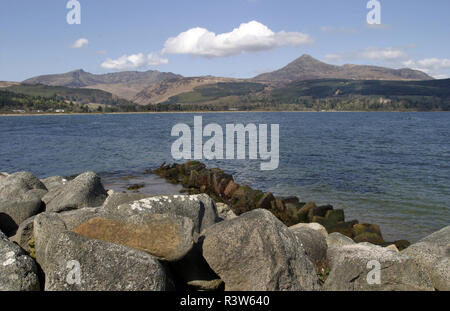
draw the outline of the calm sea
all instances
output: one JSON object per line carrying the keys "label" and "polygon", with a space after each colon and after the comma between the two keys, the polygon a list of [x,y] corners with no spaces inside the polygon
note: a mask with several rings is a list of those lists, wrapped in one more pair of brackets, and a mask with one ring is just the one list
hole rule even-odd
{"label": "calm sea", "polygon": [[[206,161],[209,167],[219,166],[232,174],[237,182],[280,195],[297,195],[304,201],[333,204],[336,208],[345,208],[346,219],[356,219],[381,225],[385,239],[408,239],[414,241],[450,224],[450,113],[253,113],[88,115],[81,115],[0,117],[0,171],[12,172],[25,170],[32,172],[41,178],[56,175],[71,175],[90,170],[99,173],[112,185],[116,175],[118,184],[124,175],[138,175],[148,168],[157,168],[163,161],[171,163],[172,126],[178,123],[185,123],[192,126],[194,115],[202,115],[204,125],[215,122],[223,126],[228,123],[280,124],[280,165],[278,170],[264,172],[259,170],[260,161],[240,160]],[[161,191],[157,184],[153,191]]]}

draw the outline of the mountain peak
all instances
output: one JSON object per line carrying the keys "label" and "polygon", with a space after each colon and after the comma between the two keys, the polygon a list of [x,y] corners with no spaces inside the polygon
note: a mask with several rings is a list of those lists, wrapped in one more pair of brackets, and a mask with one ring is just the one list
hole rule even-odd
{"label": "mountain peak", "polygon": [[339,66],[328,64],[314,58],[308,54],[304,54],[280,70],[263,74],[254,78],[257,80],[263,81],[282,82],[287,83],[295,81],[322,79],[345,79],[368,80],[429,80],[433,78],[422,72],[413,70],[399,70],[387,68],[371,66],[349,65]]}
{"label": "mountain peak", "polygon": [[311,56],[312,55],[306,54],[301,55],[298,59],[299,60],[317,60]]}

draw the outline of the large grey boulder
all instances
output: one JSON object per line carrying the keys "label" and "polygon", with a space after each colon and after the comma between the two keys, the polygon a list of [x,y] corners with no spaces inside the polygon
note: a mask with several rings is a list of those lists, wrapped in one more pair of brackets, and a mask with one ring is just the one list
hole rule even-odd
{"label": "large grey boulder", "polygon": [[210,227],[204,232],[203,255],[209,265],[220,277],[224,281],[226,290],[235,291],[285,291],[316,290],[320,288],[315,270],[305,251],[291,230],[290,230],[269,211],[261,209],[257,209],[242,215],[234,219],[218,223]]}
{"label": "large grey boulder", "polygon": [[19,226],[23,221],[32,216],[35,215],[43,210],[43,203],[41,202],[41,198],[47,191],[45,185],[41,182],[32,174],[28,172],[19,172],[7,176],[0,181],[0,228],[6,235],[11,236],[15,234]]}
{"label": "large grey boulder", "polygon": [[49,192],[42,197],[42,201],[46,204],[47,204],[57,195],[58,191],[59,190],[65,186],[68,182],[69,181],[65,178],[60,176],[52,176],[54,177],[44,178],[46,179],[41,179],[41,182],[45,185]]}
{"label": "large grey boulder", "polygon": [[55,190],[55,189],[63,187],[68,181],[67,179],[61,176],[52,176],[54,177],[50,177],[43,179],[41,179],[41,181],[49,191]]}
{"label": "large grey boulder", "polygon": [[[58,213],[45,212],[34,217],[33,222],[34,223],[27,225],[33,229],[32,236],[34,237],[35,243],[36,260],[45,271],[45,254],[47,250],[47,246],[49,239],[59,233],[67,230],[71,231],[80,225],[92,219],[103,215],[103,208],[81,208],[81,209]],[[21,236],[14,236],[15,241],[20,241],[28,239],[26,235],[21,234]],[[19,227],[18,234],[21,232]]]}
{"label": "large grey boulder", "polygon": [[350,238],[340,233],[336,232],[335,232],[328,235],[326,240],[329,248],[334,247],[340,247],[342,246],[355,244],[355,242]]}
{"label": "large grey boulder", "polygon": [[322,225],[318,223],[299,223],[295,225],[290,227],[291,230],[293,230],[301,228],[308,228],[317,231],[322,234],[326,239],[328,235],[328,233],[325,227]]}
{"label": "large grey boulder", "polygon": [[[409,257],[379,246],[368,243],[359,243],[361,244],[348,245],[337,247],[328,248],[328,263],[331,271],[323,287],[324,290],[339,291],[427,291],[434,290],[430,279],[424,270],[415,262]],[[376,276],[379,275],[379,283]]]}
{"label": "large grey boulder", "polygon": [[35,246],[36,260],[44,271],[46,271],[46,263],[45,261],[48,243],[50,239],[58,234],[67,230],[65,223],[57,213],[47,213],[42,213],[36,216],[33,221],[33,236],[35,240]]}
{"label": "large grey boulder", "polygon": [[114,212],[120,205],[144,199],[149,197],[151,196],[147,194],[135,193],[119,193],[115,192],[108,196],[103,205],[103,207],[106,211],[110,211]]}
{"label": "large grey boulder", "polygon": [[53,197],[46,203],[46,211],[51,212],[61,212],[86,207],[97,207],[103,204],[107,196],[107,194],[102,184],[99,176],[92,172],[87,172],[80,175],[75,178],[62,187],[56,189],[52,195]]}
{"label": "large grey boulder", "polygon": [[296,228],[291,228],[291,230],[302,246],[305,249],[306,253],[315,266],[318,273],[324,273],[326,268],[327,260],[327,242],[323,234],[316,230],[306,227],[298,227]]}
{"label": "large grey boulder", "polygon": [[[0,181],[0,201],[14,201],[14,202],[27,200],[26,195],[28,191],[35,190],[41,190],[46,192],[47,190],[44,184],[36,177],[32,173],[26,172],[20,172],[9,175]],[[42,193],[41,191],[36,193]]]}
{"label": "large grey boulder", "polygon": [[219,219],[216,207],[214,202],[207,194],[201,194],[199,195],[181,195],[159,196],[151,197],[130,203],[124,204],[114,208],[104,207],[107,213],[119,215],[126,217],[138,214],[165,214],[176,215],[190,218],[194,224],[194,229],[198,236],[202,231],[216,223]]}
{"label": "large grey boulder", "polygon": [[124,219],[120,220],[103,218],[94,218],[74,229],[73,232],[77,233],[88,238],[101,240],[130,247],[150,254],[159,260],[173,262],[181,260],[193,248],[193,223],[191,219],[185,217],[170,215],[152,214],[154,215],[146,215],[147,219],[140,223],[129,219]]}
{"label": "large grey boulder", "polygon": [[9,236],[14,235],[22,222],[31,217],[43,211],[44,209],[44,205],[42,201],[37,197],[28,201],[4,202],[0,202],[0,229],[4,232]]}
{"label": "large grey boulder", "polygon": [[402,251],[402,254],[409,256],[415,260],[419,265],[425,269],[430,277],[434,287],[440,291],[450,291],[450,225],[441,230],[430,235],[416,243],[408,247],[406,250]]}
{"label": "large grey boulder", "polygon": [[88,239],[73,232],[65,231],[52,238],[49,242],[46,258],[45,290],[50,291],[160,291],[167,290],[170,283],[165,270],[161,263],[149,254],[124,246],[97,240]]}
{"label": "large grey boulder", "polygon": [[87,222],[92,219],[98,217],[102,217],[104,213],[103,208],[99,207],[95,207],[91,208],[87,206],[86,208],[82,208],[75,210],[68,211],[66,212],[58,213],[59,218],[63,221],[67,229],[71,231],[80,225]]}
{"label": "large grey boulder", "polygon": [[9,241],[7,237],[0,231],[0,291],[36,291],[40,290],[40,286],[37,274],[37,267],[33,259],[26,255],[22,249],[17,245]]}

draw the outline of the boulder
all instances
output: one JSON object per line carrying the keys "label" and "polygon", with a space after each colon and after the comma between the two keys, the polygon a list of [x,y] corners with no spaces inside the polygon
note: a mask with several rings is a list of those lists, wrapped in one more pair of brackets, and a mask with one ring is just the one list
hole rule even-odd
{"label": "boulder", "polygon": [[99,176],[92,172],[88,172],[78,176],[62,187],[58,188],[55,191],[53,196],[46,206],[46,211],[53,212],[61,212],[86,207],[97,207],[103,204],[107,196],[107,194],[101,183],[101,180]]}
{"label": "boulder", "polygon": [[9,174],[5,172],[0,172],[0,182],[5,179],[9,176]]}
{"label": "boulder", "polygon": [[232,180],[230,180],[230,181],[226,187],[225,188],[224,192],[224,196],[228,198],[232,198],[233,195],[240,186],[237,184]]}
{"label": "boulder", "polygon": [[269,193],[264,194],[262,198],[257,202],[256,207],[256,208],[261,209],[265,209],[269,210],[272,209],[272,202],[275,201],[275,198],[271,192],[267,192]]}
{"label": "boulder", "polygon": [[19,226],[24,220],[42,211],[43,205],[40,198],[47,192],[45,185],[36,178],[33,174],[26,172],[20,172],[9,175],[0,181],[0,229],[9,236],[11,236],[15,234]]}
{"label": "boulder", "polygon": [[100,217],[104,217],[107,213],[105,212],[103,208],[99,207],[93,208],[85,207],[87,208],[82,208],[75,210],[68,211],[66,212],[58,213],[59,218],[64,222],[66,229],[70,231],[82,224],[85,223],[94,218]]}
{"label": "boulder", "polygon": [[353,220],[348,222],[340,223],[336,224],[328,228],[327,229],[328,233],[332,233],[337,232],[342,234],[350,238],[354,238],[354,232],[353,227],[355,224],[359,224],[357,220]]}
{"label": "boulder", "polygon": [[216,206],[219,217],[225,220],[232,219],[237,217],[229,206],[229,205],[222,203],[216,203]]}
{"label": "boulder", "polygon": [[139,214],[165,214],[181,216],[189,218],[194,222],[194,230],[197,236],[204,230],[216,223],[219,219],[215,203],[208,195],[203,194],[189,196],[185,195],[157,196],[144,199],[130,203],[123,204],[116,208],[106,210],[109,213],[119,215],[126,217]]}
{"label": "boulder", "polygon": [[355,224],[353,227],[354,235],[355,237],[359,235],[367,232],[376,234],[381,237],[382,237],[381,231],[379,226],[374,224],[371,224],[364,223],[360,224]]}
{"label": "boulder", "polygon": [[57,213],[51,213],[45,212],[47,213],[42,213],[36,216],[33,221],[33,235],[35,242],[35,248],[36,260],[44,271],[46,271],[46,264],[45,260],[46,256],[48,241],[59,233],[67,230],[64,222]]}
{"label": "boulder", "polygon": [[317,231],[322,234],[325,238],[326,239],[328,235],[328,233],[326,229],[321,224],[317,223],[300,223],[293,226],[289,227],[291,230],[295,230],[301,228],[309,228],[313,230]]}
{"label": "boulder", "polygon": [[306,223],[307,221],[307,213],[303,208],[305,205],[305,203],[287,201],[283,199],[282,201],[283,201],[285,208],[285,213],[287,217],[289,220],[290,224],[294,225],[300,223]]}
{"label": "boulder", "polygon": [[194,280],[187,283],[189,287],[190,287],[195,290],[200,291],[217,291],[223,285],[223,281],[220,279],[216,279],[214,280],[209,281],[199,280]]}
{"label": "boulder", "polygon": [[205,164],[198,161],[188,161],[182,165],[185,171],[188,172],[192,171],[193,170],[199,171],[206,168],[206,166]]}
{"label": "boulder", "polygon": [[262,209],[257,209],[234,219],[218,223],[210,227],[204,232],[203,251],[203,255],[209,265],[220,277],[224,281],[226,290],[233,291],[266,291],[289,290],[293,291],[304,290],[315,290],[319,289],[318,279],[312,263],[309,259],[301,245],[291,230],[290,230],[269,211]]}
{"label": "boulder", "polygon": [[343,209],[337,209],[335,210],[328,210],[325,215],[325,218],[328,224],[332,225],[345,222],[345,214]]}
{"label": "boulder", "polygon": [[340,247],[346,245],[351,245],[356,243],[350,238],[344,235],[337,232],[333,232],[335,233],[330,233],[326,239],[328,247],[328,248],[335,247]]}
{"label": "boulder", "polygon": [[391,245],[384,247],[387,249],[398,253],[400,252],[395,244],[391,244]]}
{"label": "boulder", "polygon": [[327,240],[323,234],[316,230],[312,229],[308,227],[299,227],[295,228],[291,227],[291,230],[299,241],[306,252],[309,258],[313,263],[318,273],[324,273],[326,268],[327,248]]}
{"label": "boulder", "polygon": [[[324,290],[339,291],[425,291],[434,289],[430,279],[423,269],[409,257],[369,243],[360,243],[362,244],[347,245],[329,248],[327,253],[328,263],[331,271],[324,285]],[[379,283],[372,277],[376,276],[374,263],[379,263]]]}
{"label": "boulder", "polygon": [[405,250],[400,253],[409,256],[425,269],[430,277],[434,288],[440,291],[450,291],[450,225],[441,230],[430,235],[416,243],[411,245]]}
{"label": "boulder", "polygon": [[313,220],[314,216],[325,217],[326,213],[331,210],[333,210],[333,206],[329,205],[325,205],[323,206],[314,206],[309,210],[308,214],[308,218],[309,222],[314,222]]}
{"label": "boulder", "polygon": [[[32,174],[28,172],[19,172],[10,175],[0,181],[0,201],[7,202],[15,202],[26,201],[30,198],[25,196],[31,190],[38,190],[47,191],[45,185],[36,177]],[[36,192],[39,193],[43,192]]]}
{"label": "boulder", "polygon": [[43,211],[44,209],[44,205],[42,201],[37,197],[33,199],[28,201],[12,201],[0,202],[0,229],[9,236],[14,235],[22,222],[31,217]]}
{"label": "boulder", "polygon": [[35,216],[33,216],[21,223],[21,224],[17,230],[16,234],[9,239],[22,247],[27,253],[31,252],[30,242],[33,238],[33,234],[34,220]]}
{"label": "boulder", "polygon": [[146,198],[151,197],[151,196],[147,194],[135,193],[115,193],[115,192],[108,196],[103,205],[103,208],[108,211],[113,211],[123,204],[129,203],[140,200]]}
{"label": "boulder", "polygon": [[33,259],[25,254],[25,252],[17,245],[9,241],[7,237],[0,231],[0,291],[40,291],[40,286],[37,267]]}
{"label": "boulder", "polygon": [[354,241],[357,243],[367,242],[372,244],[379,245],[383,245],[385,242],[381,236],[375,233],[369,232],[364,232],[354,237]]}
{"label": "boulder", "polygon": [[73,232],[66,231],[58,234],[49,241],[46,256],[45,290],[50,291],[161,291],[169,288],[170,281],[162,264],[149,254],[124,246],[97,240],[88,239]]}
{"label": "boulder", "polygon": [[60,188],[64,186],[69,181],[65,178],[60,176],[52,176],[54,177],[50,177],[43,179],[41,179],[41,181],[45,186],[48,190],[48,191],[52,191],[58,188]]}
{"label": "boulder", "polygon": [[225,190],[229,183],[233,180],[232,176],[222,171],[221,171],[214,173],[212,177],[212,181],[211,190],[217,195],[221,197],[225,195]]}
{"label": "boulder", "polygon": [[355,224],[353,227],[354,241],[358,243],[364,242],[368,242],[372,244],[383,246],[383,245],[387,243],[385,242],[382,236],[380,227],[375,224],[371,224],[364,223],[360,224]]}
{"label": "boulder", "polygon": [[148,253],[160,260],[167,261],[176,261],[180,260],[192,249],[193,243],[193,222],[188,218],[179,216],[154,214],[148,216],[144,224],[139,224],[103,218],[94,218],[74,229],[73,231],[88,238],[96,239],[126,246]]}
{"label": "boulder", "polygon": [[235,214],[239,216],[244,213],[255,209],[259,201],[263,198],[264,194],[263,191],[255,190],[248,186],[240,186],[234,193],[231,199],[231,206]]}
{"label": "boulder", "polygon": [[392,243],[393,244],[397,247],[397,248],[400,252],[401,251],[409,247],[412,244],[409,241],[405,240],[398,240]]}

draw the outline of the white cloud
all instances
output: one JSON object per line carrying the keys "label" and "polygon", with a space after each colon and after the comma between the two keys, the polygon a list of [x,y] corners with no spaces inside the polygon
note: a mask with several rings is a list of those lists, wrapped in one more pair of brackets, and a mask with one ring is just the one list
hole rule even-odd
{"label": "white cloud", "polygon": [[408,68],[418,70],[438,79],[446,78],[450,75],[444,72],[450,73],[450,59],[444,58],[427,58],[419,60],[413,59],[406,50],[416,47],[413,44],[408,46],[398,47],[379,48],[373,47],[357,51],[329,54],[325,56],[325,60],[329,62],[340,62],[349,61],[351,62],[361,60],[371,63],[384,65],[395,68]]}
{"label": "white cloud", "polygon": [[146,66],[156,66],[168,63],[168,59],[161,57],[160,55],[151,53],[145,56],[143,53],[137,53],[139,54],[125,55],[115,60],[111,59],[108,59],[104,62],[100,66],[106,69],[117,70],[126,70],[135,69]]}
{"label": "white cloud", "polygon": [[442,79],[447,78],[450,76],[441,72],[441,71],[450,69],[450,59],[444,58],[427,58],[420,60],[416,61],[411,59],[403,62],[402,64],[406,67],[422,71],[432,76],[437,79]]}
{"label": "white cloud", "polygon": [[305,44],[309,44],[313,42],[309,35],[297,32],[289,32],[281,31],[277,33],[274,32],[266,26],[256,21],[242,24],[229,33],[217,34],[204,28],[193,28],[179,34],[178,36],[170,38],[165,42],[163,53],[172,54],[187,54],[206,57],[220,57],[231,56],[246,53],[270,50],[283,46],[299,46]]}
{"label": "white cloud", "polygon": [[150,66],[155,66],[164,65],[169,63],[169,60],[166,58],[162,57],[158,54],[151,53],[147,55],[147,64]]}
{"label": "white cloud", "polygon": [[369,48],[358,53],[358,57],[371,60],[394,60],[403,59],[408,57],[408,55],[403,49],[397,48]]}
{"label": "white cloud", "polygon": [[81,38],[77,40],[71,45],[71,48],[81,48],[88,45],[89,43],[88,39],[84,38]]}
{"label": "white cloud", "polygon": [[381,61],[394,61],[403,60],[408,58],[408,54],[404,50],[404,48],[393,47],[383,48],[379,48],[373,47],[362,50],[350,52],[346,52],[326,55],[325,58],[327,61],[334,62],[341,62],[351,60],[356,60],[360,59],[364,60]]}

